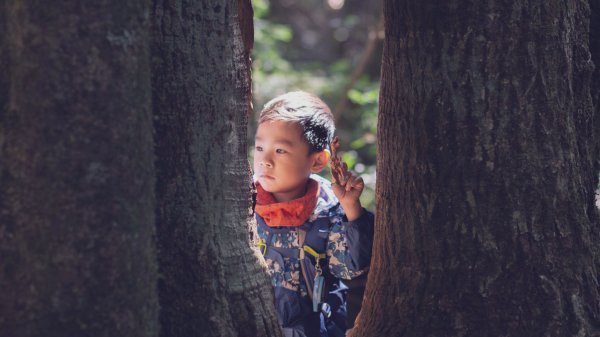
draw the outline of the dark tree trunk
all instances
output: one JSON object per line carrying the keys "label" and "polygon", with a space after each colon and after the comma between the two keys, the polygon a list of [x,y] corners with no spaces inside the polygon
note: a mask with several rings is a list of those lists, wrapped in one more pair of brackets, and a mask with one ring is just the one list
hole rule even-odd
{"label": "dark tree trunk", "polygon": [[[592,77],[591,89],[592,101],[594,108],[594,118],[591,123],[593,129],[596,133],[596,151],[595,155],[597,165],[600,165],[600,82],[600,0],[590,0],[590,11],[591,9],[589,38],[590,42],[589,48],[590,48],[592,62],[594,63],[595,67]],[[597,196],[597,207],[600,208],[600,195]],[[596,193],[600,194],[600,188]]]}
{"label": "dark tree trunk", "polygon": [[155,0],[153,10],[153,39],[152,46],[157,178],[157,230],[160,278],[159,285],[161,335],[165,337],[220,336],[278,336],[280,331],[275,318],[273,302],[269,280],[249,244],[249,223],[251,219],[250,180],[246,140],[247,116],[250,111],[250,73],[249,54],[252,43],[252,10],[248,1],[209,1]]}
{"label": "dark tree trunk", "polygon": [[373,265],[355,336],[600,336],[600,302],[598,278],[600,220],[593,199],[598,176],[597,120],[590,93],[593,65],[588,47],[590,11],[587,1],[523,0],[509,2],[449,1],[385,1],[386,35],[382,68],[378,144],[377,215]]}
{"label": "dark tree trunk", "polygon": [[[8,109],[9,77],[9,60],[7,40],[7,21],[8,15],[5,1],[1,1],[0,4],[0,122]],[[2,150],[2,139],[0,135],[0,155]],[[0,175],[2,166],[0,165]]]}
{"label": "dark tree trunk", "polygon": [[13,0],[0,3],[0,336],[156,336],[158,332],[158,303],[156,293],[156,268],[154,244],[154,181],[150,84],[148,56],[148,8],[145,1],[59,2]]}

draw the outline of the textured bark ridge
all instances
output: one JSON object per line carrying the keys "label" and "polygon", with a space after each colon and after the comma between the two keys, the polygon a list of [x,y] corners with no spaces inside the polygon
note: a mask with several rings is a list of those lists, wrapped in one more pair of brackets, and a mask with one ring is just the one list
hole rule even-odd
{"label": "textured bark ridge", "polygon": [[383,59],[378,139],[377,216],[373,266],[355,336],[600,336],[599,255],[599,216],[593,201],[598,177],[598,114],[594,115],[590,90],[594,66],[590,58],[589,39],[590,9],[586,1],[535,0],[506,2],[436,1],[385,1],[386,35]]}
{"label": "textured bark ridge", "polygon": [[[596,148],[595,157],[597,160],[596,164],[600,166],[600,83],[600,1],[596,0],[591,0],[589,3],[591,12],[589,37],[590,45],[591,59],[595,66],[594,73],[593,71],[591,88],[592,102],[594,106],[594,115],[592,121],[592,127],[595,132],[595,144]],[[597,206],[600,207],[600,202],[597,202]]]}
{"label": "textured bark ridge", "polygon": [[248,55],[251,42],[247,33],[243,42],[239,23],[251,21],[251,17],[238,18],[239,13],[252,16],[247,3],[238,11],[238,1],[208,1],[155,0],[153,6],[153,28],[152,55],[157,177],[157,230],[160,278],[159,285],[161,335],[166,337],[219,336],[280,336],[280,331],[275,318],[269,280],[248,242],[251,200],[247,156],[246,131],[250,102],[250,67]]}
{"label": "textured bark ridge", "polygon": [[0,336],[156,336],[158,332],[157,272],[154,245],[154,181],[150,84],[148,56],[148,7],[145,1],[112,1],[93,4],[86,2],[54,2],[9,0],[0,2]]}

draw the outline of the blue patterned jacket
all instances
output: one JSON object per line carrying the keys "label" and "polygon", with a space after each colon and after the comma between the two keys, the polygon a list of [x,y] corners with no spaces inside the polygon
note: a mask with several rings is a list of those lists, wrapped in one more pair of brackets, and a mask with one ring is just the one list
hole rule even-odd
{"label": "blue patterned jacket", "polygon": [[[311,175],[311,179],[317,180],[320,185],[320,192],[314,212],[306,222],[299,227],[268,227],[260,215],[256,214],[258,238],[267,244],[267,248],[264,257],[274,290],[276,309],[280,324],[285,327],[303,324],[303,319],[312,314],[312,302],[308,295],[307,285],[302,274],[301,261],[293,253],[300,250],[298,236],[298,228],[304,229],[307,233],[304,244],[309,246],[319,253],[326,253],[326,258],[321,264],[329,290],[336,288],[339,279],[351,279],[365,273],[369,267],[373,237],[374,215],[366,210],[354,221],[348,222],[343,210],[333,192],[329,181],[317,175]],[[314,259],[310,255],[307,273],[310,281],[314,276]]]}

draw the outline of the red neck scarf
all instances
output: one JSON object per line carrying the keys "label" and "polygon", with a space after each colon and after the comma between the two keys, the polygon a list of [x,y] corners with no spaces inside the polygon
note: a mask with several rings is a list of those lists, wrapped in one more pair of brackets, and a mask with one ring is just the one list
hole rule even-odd
{"label": "red neck scarf", "polygon": [[256,182],[257,195],[255,211],[263,218],[268,226],[273,227],[279,226],[292,227],[300,226],[308,219],[315,209],[320,189],[319,183],[313,179],[309,179],[306,195],[299,198],[286,202],[277,202],[272,194],[264,190],[260,184]]}

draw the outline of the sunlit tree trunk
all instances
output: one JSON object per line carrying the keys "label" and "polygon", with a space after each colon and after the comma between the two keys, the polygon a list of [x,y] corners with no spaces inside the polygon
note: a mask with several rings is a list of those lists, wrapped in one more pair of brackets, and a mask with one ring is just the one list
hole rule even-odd
{"label": "sunlit tree trunk", "polygon": [[590,10],[587,1],[525,0],[507,2],[487,1],[385,1],[386,36],[383,59],[378,138],[377,220],[372,268],[355,336],[600,336],[600,302],[598,276],[600,219],[593,200],[598,177],[598,115],[594,113],[590,91],[593,64],[590,58],[589,41]]}
{"label": "sunlit tree trunk", "polygon": [[157,177],[157,231],[160,277],[159,286],[161,335],[165,337],[220,336],[280,336],[280,331],[276,321],[269,279],[249,244],[249,225],[251,220],[250,175],[247,159],[246,130],[251,98],[249,53],[252,45],[252,10],[248,1],[209,1],[155,0],[153,6],[153,28],[152,55]]}
{"label": "sunlit tree trunk", "polygon": [[148,7],[145,1],[53,2],[26,0],[0,1],[0,336],[158,336],[158,301],[156,293],[157,273],[154,244],[154,180],[149,62],[148,57]]}

